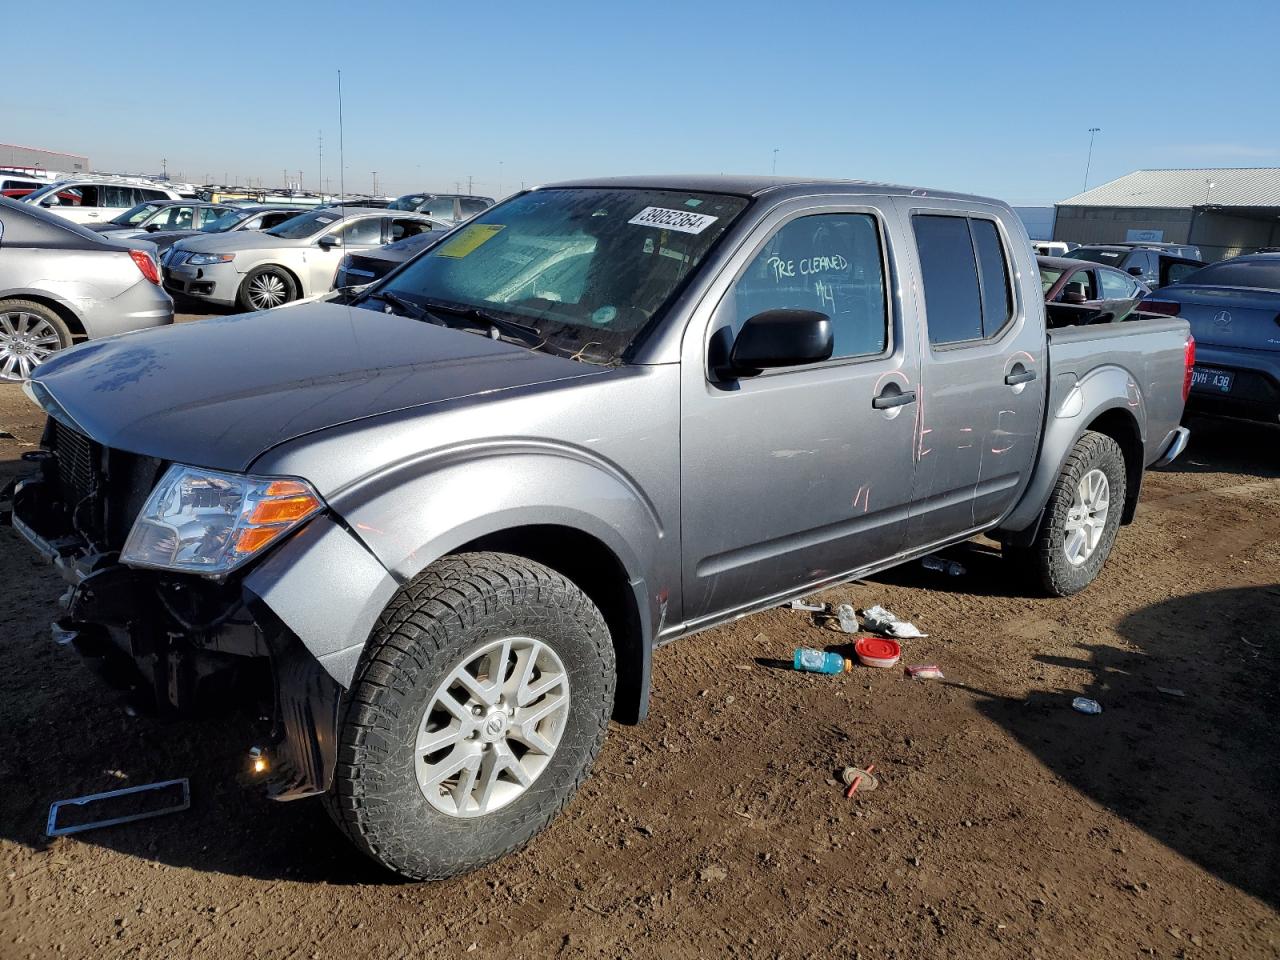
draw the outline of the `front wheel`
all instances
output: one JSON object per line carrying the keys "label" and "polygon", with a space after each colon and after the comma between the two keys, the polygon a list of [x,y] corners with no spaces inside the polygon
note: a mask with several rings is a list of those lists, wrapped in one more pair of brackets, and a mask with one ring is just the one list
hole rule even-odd
{"label": "front wheel", "polygon": [[1113,438],[1096,432],[1086,432],[1079,440],[1066,461],[1051,495],[1034,546],[1028,550],[1006,549],[1016,562],[1028,561],[1044,590],[1055,596],[1069,596],[1082,590],[1098,576],[1114,545],[1126,497],[1126,473],[1123,452]]}
{"label": "front wheel", "polygon": [[283,269],[267,266],[251,271],[242,282],[237,298],[242,309],[249,311],[262,311],[275,308],[298,298],[298,290],[293,278]]}
{"label": "front wheel", "polygon": [[577,586],[547,567],[509,554],[459,554],[439,561],[396,595],[376,625],[352,683],[339,733],[337,763],[327,806],[338,825],[362,851],[397,873],[416,879],[440,879],[475,869],[525,845],[565,806],[588,773],[604,738],[615,689],[614,651],[610,635],[598,609]]}

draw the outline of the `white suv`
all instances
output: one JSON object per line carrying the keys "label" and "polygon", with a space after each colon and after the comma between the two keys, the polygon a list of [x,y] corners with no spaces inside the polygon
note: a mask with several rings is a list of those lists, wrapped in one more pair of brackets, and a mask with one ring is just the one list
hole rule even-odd
{"label": "white suv", "polygon": [[149,180],[129,178],[100,178],[86,177],[62,180],[42,187],[22,198],[22,202],[32,203],[73,222],[88,224],[107,222],[125,210],[148,200],[183,200],[178,192]]}

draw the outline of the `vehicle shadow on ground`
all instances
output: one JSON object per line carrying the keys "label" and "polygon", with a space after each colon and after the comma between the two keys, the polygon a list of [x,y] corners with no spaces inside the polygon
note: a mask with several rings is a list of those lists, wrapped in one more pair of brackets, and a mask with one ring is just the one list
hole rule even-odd
{"label": "vehicle shadow on ground", "polygon": [[964,569],[964,574],[956,576],[926,569],[918,559],[871,575],[865,581],[870,584],[881,584],[911,589],[921,589],[990,597],[1028,597],[1043,596],[1042,590],[1019,569],[1001,555],[999,545],[984,541],[969,541],[940,550],[936,555],[944,559],[958,562]]}
{"label": "vehicle shadow on ground", "polygon": [[[979,692],[978,710],[1003,727],[1069,785],[1227,883],[1275,907],[1280,907],[1280,832],[1274,826],[1280,774],[1274,746],[1280,741],[1280,635],[1273,626],[1280,618],[1280,586],[1222,590],[1171,599],[1133,613],[1118,627],[1122,637],[1139,649],[1132,653],[1101,644],[1081,644],[1079,658],[1036,657],[1043,663],[1089,670],[1092,675],[1082,694],[1103,704],[1101,715],[1084,715],[1071,709],[1076,690],[1047,690],[1024,699]],[[1141,880],[1153,880],[1135,865],[1117,885],[1142,894]],[[1097,826],[1084,842],[1119,847],[1104,826]],[[1159,691],[1158,687],[1182,691],[1185,696]]]}
{"label": "vehicle shadow on ground", "polygon": [[1162,472],[1187,473],[1230,472],[1264,478],[1280,477],[1280,425],[1276,426],[1239,420],[1192,415],[1186,423],[1192,434],[1187,450]]}

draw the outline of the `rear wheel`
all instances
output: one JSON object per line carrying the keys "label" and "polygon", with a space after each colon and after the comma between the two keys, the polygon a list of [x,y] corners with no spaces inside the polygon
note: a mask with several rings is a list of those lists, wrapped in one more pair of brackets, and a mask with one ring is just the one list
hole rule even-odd
{"label": "rear wheel", "polygon": [[613,645],[599,610],[573,583],[542,565],[509,554],[477,553],[444,558],[396,595],[376,625],[353,682],[339,733],[337,766],[327,805],[338,826],[369,856],[402,875],[422,879],[444,878],[471,870],[525,845],[564,807],[588,773],[605,735],[615,688]]}
{"label": "rear wheel", "polygon": [[294,300],[298,297],[297,287],[292,277],[284,269],[267,266],[251,271],[242,282],[238,294],[238,302],[244,310],[257,311],[269,310]]}
{"label": "rear wheel", "polygon": [[62,319],[52,310],[43,304],[18,299],[0,300],[0,380],[20,381],[28,379],[35,367],[58,351],[72,345],[72,335]]}
{"label": "rear wheel", "polygon": [[1080,591],[1096,579],[1111,551],[1117,534],[1126,494],[1126,474],[1123,452],[1113,438],[1096,432],[1086,432],[1080,439],[1065,463],[1049,500],[1034,546],[1029,549],[1006,548],[1007,554],[1017,562],[1031,561],[1029,565],[1043,589],[1056,596],[1067,596]]}

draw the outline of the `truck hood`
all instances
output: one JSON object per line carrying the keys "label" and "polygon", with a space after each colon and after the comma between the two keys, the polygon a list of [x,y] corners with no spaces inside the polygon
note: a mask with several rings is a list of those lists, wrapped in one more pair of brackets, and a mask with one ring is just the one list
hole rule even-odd
{"label": "truck hood", "polygon": [[244,470],[268,448],[311,432],[387,413],[533,385],[601,375],[606,369],[530,350],[522,346],[385,313],[314,301],[265,312],[212,318],[93,341],[56,355],[37,369],[29,390],[49,413],[105,446],[168,460],[219,469]]}

